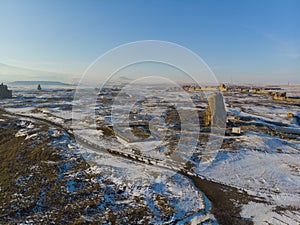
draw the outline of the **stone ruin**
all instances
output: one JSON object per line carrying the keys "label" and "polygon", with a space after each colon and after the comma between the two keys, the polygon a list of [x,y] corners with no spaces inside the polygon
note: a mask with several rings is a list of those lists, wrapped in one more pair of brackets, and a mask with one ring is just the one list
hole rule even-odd
{"label": "stone ruin", "polygon": [[226,125],[226,111],[223,96],[220,92],[218,92],[213,94],[208,97],[208,106],[206,111],[205,120],[205,126],[210,126],[216,128],[224,128]]}
{"label": "stone ruin", "polygon": [[10,89],[9,91],[7,85],[4,85],[3,82],[0,86],[0,99],[8,98],[12,98],[12,92]]}

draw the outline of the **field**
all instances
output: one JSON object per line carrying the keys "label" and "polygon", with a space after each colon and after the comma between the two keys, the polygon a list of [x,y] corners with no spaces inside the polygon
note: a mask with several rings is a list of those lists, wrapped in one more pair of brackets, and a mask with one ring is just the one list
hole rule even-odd
{"label": "field", "polygon": [[[75,89],[58,87],[39,90],[15,87],[14,98],[1,100],[0,128],[0,163],[1,189],[0,223],[8,224],[45,222],[82,224],[86,222],[97,224],[283,224],[300,224],[300,218],[300,104],[286,101],[274,100],[273,95],[241,91],[238,87],[223,92],[227,115],[226,126],[223,133],[213,133],[212,129],[204,125],[203,118],[208,105],[206,97],[211,95],[211,91],[194,91],[183,94],[176,91],[165,91],[161,87],[154,91],[151,86],[151,96],[137,99],[123,93],[115,87],[109,88],[99,93],[94,89],[82,89],[74,100]],[[294,86],[281,86],[282,90],[293,96],[299,96],[299,88]],[[216,142],[219,147],[212,152],[207,150],[210,142]],[[176,100],[177,104],[169,104],[171,99],[176,99],[180,95],[184,96]],[[232,127],[241,129],[239,134],[233,132]],[[193,120],[199,117],[198,129]],[[192,103],[186,101],[187,95]]]}

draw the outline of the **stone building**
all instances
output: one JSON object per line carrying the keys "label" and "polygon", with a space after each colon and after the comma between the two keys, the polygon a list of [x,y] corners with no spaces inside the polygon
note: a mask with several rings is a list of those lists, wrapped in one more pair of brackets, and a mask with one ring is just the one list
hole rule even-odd
{"label": "stone building", "polygon": [[199,86],[194,86],[186,85],[182,87],[184,88],[183,89],[186,91],[199,91],[203,89]]}
{"label": "stone building", "polygon": [[219,86],[220,91],[227,91],[227,88],[225,84],[221,83]]}
{"label": "stone building", "polygon": [[276,100],[285,100],[287,96],[286,93],[287,92],[277,92],[273,95],[273,99]]}
{"label": "stone building", "polygon": [[300,102],[300,97],[288,97],[286,93],[287,92],[277,92],[273,93],[273,98],[274,100],[278,100],[290,102],[299,104]]}
{"label": "stone building", "polygon": [[0,99],[8,98],[12,98],[12,92],[10,89],[9,91],[7,85],[4,85],[3,82],[0,86]]}

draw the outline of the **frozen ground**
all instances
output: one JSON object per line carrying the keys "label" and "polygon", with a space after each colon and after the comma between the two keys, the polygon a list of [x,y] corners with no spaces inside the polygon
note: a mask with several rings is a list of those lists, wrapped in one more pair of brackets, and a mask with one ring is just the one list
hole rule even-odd
{"label": "frozen ground", "polygon": [[[288,118],[287,113],[299,115],[300,109],[299,105],[272,100],[271,96],[236,93],[224,93],[229,118],[234,116],[236,125],[241,127],[243,134],[239,136],[225,136],[223,145],[215,159],[206,170],[194,170],[209,179],[243,189],[250,194],[265,199],[266,203],[251,202],[243,206],[241,216],[249,219],[256,224],[300,224],[300,137],[299,133],[300,127],[299,122],[294,118]],[[185,179],[177,175],[174,177],[170,175],[171,171],[158,169],[142,166],[138,163],[129,162],[123,159],[100,152],[95,152],[84,145],[75,147],[91,162],[95,163],[95,169],[104,176],[108,177],[120,185],[125,183],[130,189],[130,194],[137,195],[148,194],[150,189],[163,193],[165,198],[172,199],[175,195],[181,199],[180,203],[174,202],[177,218],[190,213],[196,215],[197,210],[205,212],[205,197],[194,189]],[[72,116],[71,106],[74,90],[51,90],[40,92],[33,90],[18,90],[13,100],[1,100],[4,108],[11,112],[42,118],[62,125],[68,128],[72,127],[70,120]],[[151,147],[151,142],[146,146],[142,143],[127,143],[121,139],[108,139],[102,131],[96,130],[92,118],[88,117],[89,113],[96,109],[92,100],[82,99],[88,107],[86,111],[81,111],[82,121],[76,124],[78,134],[90,141],[96,141],[101,147],[117,149],[123,152],[131,153],[133,148],[138,149]],[[286,91],[297,96],[299,89],[294,87],[284,87]],[[137,183],[142,182],[147,184],[145,188],[139,189]],[[103,105],[97,105],[97,110],[107,110]],[[105,115],[99,116],[99,120],[106,120]],[[199,102],[199,107],[206,107],[205,103]],[[21,130],[17,135],[27,135]],[[168,98],[174,97],[174,93],[170,93]],[[160,142],[153,142],[157,146]],[[202,199],[196,202],[195,199]]]}
{"label": "frozen ground", "polygon": [[[52,165],[58,168],[57,180],[67,181],[61,188],[65,191],[64,195],[76,196],[83,192],[85,187],[79,175],[82,171],[74,172],[74,161],[78,161],[81,156],[92,166],[84,172],[92,178],[90,186],[99,185],[104,192],[100,202],[94,197],[88,200],[97,202],[98,217],[94,215],[84,217],[84,221],[94,221],[102,216],[112,216],[113,210],[116,215],[115,220],[127,223],[134,223],[126,213],[128,206],[133,209],[135,213],[141,210],[142,214],[136,217],[147,214],[143,219],[135,220],[140,223],[165,224],[175,223],[182,224],[190,221],[211,222],[215,221],[214,217],[210,212],[210,203],[203,193],[193,185],[189,179],[172,171],[142,164],[103,152],[92,149],[84,142],[75,144],[70,138],[70,134],[62,130],[60,126],[71,127],[69,120],[72,116],[70,108],[70,98],[74,92],[69,90],[57,90],[42,92],[38,92],[34,90],[19,91],[16,98],[2,101],[4,108],[12,114],[3,116],[2,122],[7,121],[3,118],[19,118],[16,124],[18,128],[13,135],[16,139],[32,143],[40,139],[43,135],[53,139],[50,146],[61,150],[63,161],[59,162],[51,160],[43,162],[48,165]],[[125,146],[123,141],[104,139],[102,132],[94,129],[86,129],[87,124],[83,124],[85,129],[80,129],[77,134],[89,141],[101,140],[99,146],[106,148],[121,149],[125,150],[131,146]],[[39,123],[44,123],[51,129],[41,131]],[[40,198],[47,199],[43,202],[48,202],[48,192],[44,191]],[[28,221],[35,221],[36,216],[27,216]],[[16,218],[9,220],[13,223],[23,218]],[[39,216],[45,215],[43,209]],[[22,187],[30,184],[23,182]],[[37,144],[31,144],[33,148]],[[122,207],[126,207],[122,213]],[[29,177],[36,175],[32,173]],[[107,187],[107,183],[112,183]]]}

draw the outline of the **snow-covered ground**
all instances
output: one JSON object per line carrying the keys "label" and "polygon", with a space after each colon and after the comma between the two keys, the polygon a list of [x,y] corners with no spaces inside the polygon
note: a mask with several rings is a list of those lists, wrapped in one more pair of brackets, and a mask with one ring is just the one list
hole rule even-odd
{"label": "snow-covered ground", "polygon": [[[229,114],[243,119],[249,124],[255,127],[251,130],[243,130],[242,136],[224,137],[226,139],[231,139],[232,143],[219,151],[214,161],[204,170],[198,170],[199,174],[212,180],[240,188],[255,196],[264,198],[267,203],[250,202],[248,205],[244,205],[241,216],[246,218],[250,218],[257,224],[300,224],[300,135],[296,133],[300,128],[297,120],[287,117],[288,112],[300,116],[300,105],[272,101],[271,96],[255,95],[250,96],[240,93],[231,94],[226,92],[225,101]],[[175,195],[180,201],[173,200],[177,218],[198,212],[206,212],[205,196],[193,187],[188,180],[167,170],[157,169],[152,166],[147,166],[101,152],[97,152],[83,145],[69,147],[80,152],[91,164],[96,165],[95,169],[104,176],[108,177],[120,185],[126,184],[132,195],[152,195],[154,191],[163,194],[165,198],[172,199]],[[147,142],[128,143],[121,138],[111,139],[105,138],[103,132],[95,129],[95,121],[89,115],[97,110],[105,112],[107,106],[101,105],[95,106],[92,99],[78,99],[73,104],[84,106],[83,110],[79,106],[75,112],[79,120],[71,125],[72,113],[71,107],[74,90],[49,90],[45,92],[38,92],[34,90],[16,90],[16,99],[1,100],[1,104],[10,112],[42,118],[66,126],[75,128],[78,135],[106,149],[112,148],[125,152],[132,153],[133,148],[151,152],[151,148],[156,147],[162,143],[156,140]],[[148,106],[159,100],[163,101],[176,98],[176,93],[169,92],[165,97],[158,93],[150,102]],[[278,135],[284,128],[294,132],[294,138],[285,138]],[[154,112],[160,115],[164,112],[161,107],[154,110],[144,108],[144,114],[149,116]],[[32,138],[25,130],[34,129],[34,125],[29,124],[27,128],[20,131],[17,135]],[[300,89],[293,87],[284,87],[287,92],[297,95]],[[261,126],[274,130],[275,134],[271,135],[262,130]],[[100,120],[107,122],[104,115],[97,115]],[[197,105],[202,108],[207,105],[201,101]]]}
{"label": "snow-covered ground", "polygon": [[[143,203],[155,216],[147,218],[153,224],[172,223],[172,221],[182,222],[195,221],[215,221],[214,216],[209,212],[210,208],[210,203],[203,193],[193,185],[191,181],[183,176],[175,173],[169,170],[146,165],[119,157],[100,151],[96,151],[83,143],[74,143],[66,132],[62,132],[60,128],[55,126],[47,132],[54,140],[52,145],[69,150],[70,154],[79,154],[92,166],[86,173],[97,174],[105,180],[112,182],[121,188],[126,188],[126,195],[131,196],[126,204],[136,205],[137,199],[142,199]],[[17,137],[23,137],[25,140],[34,138],[40,134],[34,132],[36,125],[33,118],[37,118],[67,127],[74,128],[71,123],[65,122],[72,118],[72,112],[69,106],[70,102],[70,93],[75,93],[68,91],[56,91],[38,92],[34,90],[17,91],[19,96],[13,99],[7,99],[2,101],[2,105],[7,111],[19,115],[21,129],[14,135]],[[94,129],[93,125],[86,123],[84,119],[82,124],[77,122],[76,133],[89,142],[96,143],[100,147],[107,149],[116,149],[124,151],[132,152],[132,146],[120,139],[116,139],[110,140],[103,137],[103,131]],[[76,176],[75,180],[71,180],[66,183],[66,190],[71,194],[79,191],[76,182]],[[59,177],[64,177],[71,165],[67,163],[61,166]],[[105,204],[110,204],[109,201],[114,201],[111,196],[107,196]],[[171,217],[167,220],[163,215],[170,213]],[[142,147],[139,143],[133,147]],[[119,202],[120,206],[126,202]],[[55,163],[51,161],[46,163]]]}

